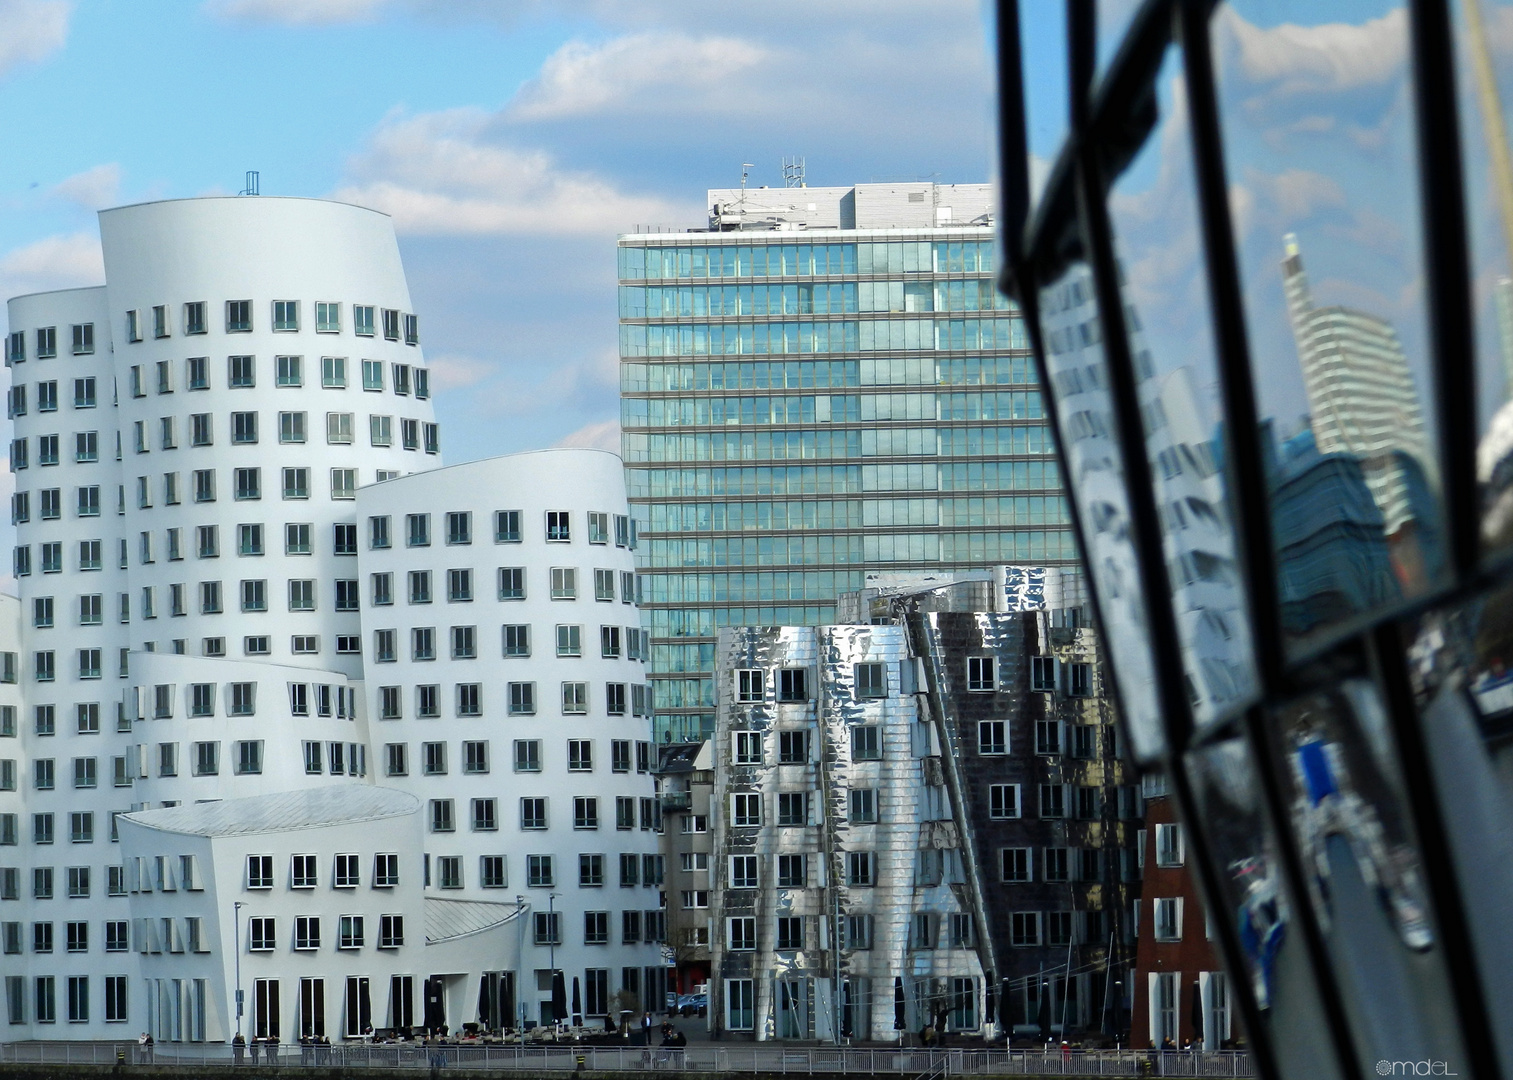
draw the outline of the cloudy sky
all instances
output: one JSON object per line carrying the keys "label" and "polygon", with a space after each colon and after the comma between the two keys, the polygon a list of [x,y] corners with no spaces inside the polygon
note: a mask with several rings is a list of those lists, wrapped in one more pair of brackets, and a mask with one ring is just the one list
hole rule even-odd
{"label": "cloudy sky", "polygon": [[803,155],[811,185],[922,178],[951,182],[986,181],[992,159],[990,34],[980,0],[771,0],[742,6],[686,0],[0,0],[0,111],[7,119],[6,153],[0,154],[0,296],[102,281],[94,211],[125,202],[239,191],[246,169],[260,169],[262,193],[346,199],[393,214],[424,336],[451,462],[565,442],[618,447],[614,257],[615,235],[648,225],[701,225],[706,188],[738,185],[743,161],[754,163],[750,183],[781,185],[781,158]]}

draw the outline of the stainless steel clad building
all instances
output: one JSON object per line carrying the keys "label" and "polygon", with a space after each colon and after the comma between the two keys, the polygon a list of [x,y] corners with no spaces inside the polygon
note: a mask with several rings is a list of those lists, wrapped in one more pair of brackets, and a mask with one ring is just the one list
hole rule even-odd
{"label": "stainless steel clad building", "polygon": [[1132,939],[1139,797],[1117,760],[1114,714],[1102,692],[1097,640],[1074,609],[1008,611],[1011,592],[999,574],[993,611],[935,611],[929,594],[897,593],[873,625],[728,629],[720,635],[711,827],[711,1028],[761,1039],[894,1039],[932,1024],[954,1031],[1035,1033],[1118,1030],[1127,1004],[1117,992]]}

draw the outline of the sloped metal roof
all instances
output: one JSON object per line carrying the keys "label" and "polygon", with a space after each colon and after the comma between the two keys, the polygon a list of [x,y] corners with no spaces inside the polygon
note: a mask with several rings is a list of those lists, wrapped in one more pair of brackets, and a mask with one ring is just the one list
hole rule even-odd
{"label": "sloped metal roof", "polygon": [[525,911],[525,906],[516,904],[426,897],[424,905],[426,944],[435,944],[460,938],[492,928],[517,917]]}
{"label": "sloped metal roof", "polygon": [[419,813],[420,799],[401,791],[372,785],[352,783],[136,812],[124,816],[126,820],[160,831],[213,837],[289,831],[358,822],[376,821]]}

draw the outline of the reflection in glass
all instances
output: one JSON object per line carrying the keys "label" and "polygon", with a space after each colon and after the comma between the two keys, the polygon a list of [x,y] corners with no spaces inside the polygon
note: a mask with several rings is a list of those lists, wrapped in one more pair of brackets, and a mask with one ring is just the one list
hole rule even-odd
{"label": "reflection in glass", "polygon": [[1446,571],[1433,401],[1428,370],[1406,13],[1400,5],[1337,0],[1300,5],[1241,0],[1221,7],[1212,22],[1226,158],[1264,451],[1267,462],[1283,627],[1293,649],[1316,647],[1351,622],[1434,588]]}
{"label": "reflection in glass", "polygon": [[1217,366],[1196,211],[1197,199],[1191,159],[1185,86],[1178,51],[1172,48],[1157,79],[1159,124],[1111,190],[1109,208],[1121,269],[1131,353],[1135,358],[1146,444],[1160,512],[1164,545],[1190,699],[1200,728],[1230,714],[1251,700],[1257,688],[1248,613],[1236,558],[1236,544],[1226,480]]}
{"label": "reflection in glass", "polygon": [[1513,38],[1506,29],[1513,25],[1513,4],[1503,0],[1462,0],[1450,6],[1455,16],[1456,60],[1472,278],[1481,442],[1478,457],[1478,476],[1484,491],[1483,534],[1490,548],[1506,548],[1513,539],[1513,391],[1513,181],[1513,154],[1510,150],[1505,102],[1513,92]]}
{"label": "reflection in glass", "polygon": [[1132,536],[1124,466],[1115,431],[1102,331],[1089,270],[1079,262],[1039,292],[1039,314],[1049,378],[1053,386],[1070,489],[1079,506],[1086,569],[1096,579],[1102,620],[1118,676],[1122,709],[1136,757],[1145,761],[1161,753],[1165,744],[1157,701],[1147,613]]}
{"label": "reflection in glass", "polygon": [[1283,1075],[1300,1080],[1329,1080],[1337,1075],[1323,1008],[1301,939],[1291,925],[1291,906],[1279,867],[1274,827],[1264,812],[1260,781],[1245,740],[1232,737],[1190,753],[1186,762],[1198,814],[1193,826],[1203,834],[1220,877],[1221,896],[1214,914],[1233,924],[1243,953],[1244,972],[1267,1027],[1285,1036],[1273,1040]]}
{"label": "reflection in glass", "polygon": [[1356,1044],[1363,1060],[1449,1060],[1453,1071],[1463,1061],[1449,980],[1430,915],[1422,861],[1410,823],[1385,711],[1373,682],[1348,678],[1339,687],[1300,698],[1273,714],[1284,759],[1293,831],[1299,846],[1310,904],[1320,925]]}
{"label": "reflection in glass", "polygon": [[1430,767],[1439,798],[1449,850],[1464,904],[1467,924],[1504,1073],[1513,1075],[1513,929],[1506,916],[1508,898],[1513,895],[1513,718],[1513,587],[1504,584],[1451,609],[1427,613],[1412,630],[1407,654]]}

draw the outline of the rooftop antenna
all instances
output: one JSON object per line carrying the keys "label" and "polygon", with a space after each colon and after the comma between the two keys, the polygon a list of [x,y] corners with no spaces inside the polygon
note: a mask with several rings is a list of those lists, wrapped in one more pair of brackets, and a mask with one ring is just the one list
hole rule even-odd
{"label": "rooftop antenna", "polygon": [[250,170],[246,172],[246,187],[237,195],[249,195],[256,196],[260,194],[259,188],[260,180],[260,171]]}
{"label": "rooftop antenna", "polygon": [[747,186],[748,170],[754,167],[754,163],[742,163],[742,168],[741,183],[738,212],[741,220],[744,220],[745,208],[745,198]]}
{"label": "rooftop antenna", "polygon": [[785,157],[781,160],[784,183],[786,188],[799,188],[806,187],[805,176],[805,158],[798,156],[790,158]]}

